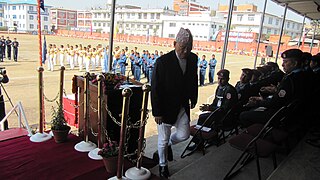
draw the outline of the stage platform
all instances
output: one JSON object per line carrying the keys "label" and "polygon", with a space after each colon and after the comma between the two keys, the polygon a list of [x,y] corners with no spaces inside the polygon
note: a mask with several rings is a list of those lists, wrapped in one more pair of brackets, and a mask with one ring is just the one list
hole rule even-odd
{"label": "stage platform", "polygon": [[[114,176],[114,174],[108,174],[105,169],[103,162],[90,159],[87,153],[82,153],[78,152],[73,149],[75,144],[81,141],[81,139],[74,135],[70,134],[68,138],[68,142],[58,144],[52,139],[46,142],[40,143],[34,143],[30,141],[28,136],[23,136],[9,139],[0,142],[0,175],[1,179],[65,179],[96,179],[96,180],[109,178]],[[148,158],[143,157],[143,167],[148,168],[148,169],[154,167],[157,163]],[[126,161],[125,166],[125,170],[133,166],[134,165]],[[152,175],[151,179],[160,179],[154,175]]]}

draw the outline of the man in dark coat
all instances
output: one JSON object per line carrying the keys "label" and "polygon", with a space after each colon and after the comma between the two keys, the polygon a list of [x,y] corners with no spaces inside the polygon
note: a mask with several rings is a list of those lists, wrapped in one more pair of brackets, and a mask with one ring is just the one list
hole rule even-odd
{"label": "man in dark coat", "polygon": [[[197,77],[197,56],[193,53],[191,53],[193,39],[190,30],[181,28],[176,37],[176,41],[174,43],[175,50],[172,51],[158,58],[155,65],[152,77],[151,98],[152,108],[152,112],[156,122],[158,125],[158,144],[159,166],[160,176],[168,179],[169,175],[167,160],[172,160],[172,154],[171,145],[176,144],[189,138],[190,133],[189,129],[190,125],[190,108],[194,108],[197,102],[198,94]],[[171,135],[171,127],[176,126],[176,132]]]}
{"label": "man in dark coat", "polygon": [[7,39],[5,42],[5,43],[7,47],[7,56],[8,60],[11,60],[11,50],[12,42],[8,36]]}

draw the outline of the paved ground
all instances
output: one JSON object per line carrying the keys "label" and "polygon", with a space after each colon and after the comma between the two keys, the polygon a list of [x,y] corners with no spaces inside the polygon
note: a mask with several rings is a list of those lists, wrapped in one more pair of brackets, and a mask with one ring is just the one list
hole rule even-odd
{"label": "paved ground", "polygon": [[[4,85],[14,105],[19,101],[22,102],[29,124],[37,124],[39,120],[39,111],[38,74],[36,69],[39,67],[38,36],[34,35],[23,35],[9,34],[10,38],[12,39],[16,37],[20,44],[18,62],[13,62],[6,59],[0,66],[6,68],[10,79],[10,83]],[[228,55],[225,68],[231,70],[231,84],[235,84],[238,80],[241,72],[241,68],[246,67],[253,68],[254,57],[233,55]],[[47,98],[52,100],[57,94],[59,90],[59,68],[57,65],[54,72],[46,71],[44,73],[44,91]],[[84,45],[90,44],[95,45],[99,44],[108,45],[106,41],[83,39],[65,37],[47,36],[47,44],[54,43],[58,46],[62,44],[66,45],[67,43],[75,45],[80,43]],[[208,97],[213,94],[214,94],[217,84],[212,85],[207,85],[203,87],[199,87],[199,98],[197,106],[192,112],[192,118],[193,120],[197,119],[198,106],[206,102]],[[130,50],[137,46],[139,50],[147,49],[152,52],[156,49],[166,52],[172,49],[171,48],[136,44],[115,43],[122,47],[128,46]],[[84,73],[77,70],[69,70],[66,66],[67,70],[65,73],[65,89],[68,94],[71,94],[71,80],[74,74],[80,75]],[[151,115],[147,125],[146,132],[146,136],[151,136],[156,134],[156,126]],[[45,101],[46,122],[50,122],[51,112],[51,107],[57,104],[52,103]],[[13,115],[9,122],[11,127],[17,125],[16,117]],[[218,64],[216,70],[220,69],[220,62],[221,54],[216,54],[216,58],[218,59]],[[211,57],[211,52],[199,52],[199,55],[205,54],[207,57]],[[6,102],[6,111],[8,112],[11,108],[9,102]],[[144,78],[141,82],[145,82]],[[7,34],[0,34],[3,35],[7,36]],[[206,78],[206,83],[209,81]],[[9,98],[5,97],[6,101]],[[99,70],[96,71],[98,74]]]}

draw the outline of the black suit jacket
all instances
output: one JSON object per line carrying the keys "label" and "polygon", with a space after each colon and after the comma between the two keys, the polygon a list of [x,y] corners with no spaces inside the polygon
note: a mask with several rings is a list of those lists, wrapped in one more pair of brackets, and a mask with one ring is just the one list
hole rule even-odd
{"label": "black suit jacket", "polygon": [[163,116],[163,122],[169,124],[173,124],[177,121],[177,116],[181,107],[184,107],[188,116],[190,117],[190,102],[195,105],[197,103],[198,93],[198,88],[197,81],[198,77],[197,72],[197,63],[198,59],[196,55],[192,53],[188,56],[187,61],[186,71],[184,75],[178,61],[179,61],[174,50],[157,59],[154,69],[152,77],[151,96],[152,110],[153,116]]}

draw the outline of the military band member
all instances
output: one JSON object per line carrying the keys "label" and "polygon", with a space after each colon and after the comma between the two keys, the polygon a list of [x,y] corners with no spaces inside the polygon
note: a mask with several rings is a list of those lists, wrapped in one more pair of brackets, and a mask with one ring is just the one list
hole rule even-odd
{"label": "military band member", "polygon": [[84,48],[81,46],[80,45],[78,52],[79,55],[78,58],[79,71],[81,72],[83,69],[84,59],[85,53],[86,53]]}
{"label": "military band member", "polygon": [[59,50],[58,49],[55,43],[53,46],[54,51],[53,56],[53,65],[56,66],[57,62],[57,55]]}
{"label": "military band member", "polygon": [[85,46],[86,50],[85,59],[86,72],[90,72],[90,65],[92,54],[89,47],[86,48]]}
{"label": "military band member", "polygon": [[97,53],[96,48],[92,48],[91,55],[91,70],[94,70],[92,71],[96,70],[96,57]]}
{"label": "military band member", "polygon": [[48,69],[50,71],[54,71],[54,49],[52,44],[49,45],[49,51],[48,49],[49,54],[49,58]]}
{"label": "military band member", "polygon": [[70,60],[70,69],[73,70],[75,66],[74,62],[75,52],[75,51],[72,45],[71,45],[69,50]]}

